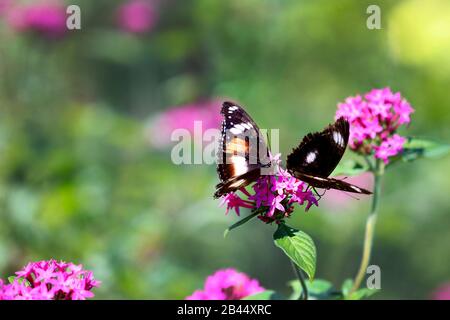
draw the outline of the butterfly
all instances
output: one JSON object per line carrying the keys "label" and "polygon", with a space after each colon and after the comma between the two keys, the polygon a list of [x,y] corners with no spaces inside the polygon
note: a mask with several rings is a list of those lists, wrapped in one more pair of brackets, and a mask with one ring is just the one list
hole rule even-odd
{"label": "butterfly", "polygon": [[350,130],[348,121],[341,116],[335,123],[330,125],[320,132],[310,133],[305,136],[297,148],[293,149],[292,153],[288,155],[286,164],[288,172],[296,178],[305,182],[310,186],[325,189],[335,189],[348,192],[364,194],[371,194],[372,192],[341,180],[329,177],[340,161],[346,149],[348,143]]}
{"label": "butterfly", "polygon": [[271,164],[269,156],[269,150],[265,141],[261,134],[259,127],[245,110],[237,104],[228,101],[223,103],[221,111],[223,118],[221,130],[221,137],[217,154],[217,171],[219,176],[220,182],[216,187],[216,191],[213,197],[217,198],[228,193],[233,192],[254,182],[261,176],[261,168],[270,168]]}

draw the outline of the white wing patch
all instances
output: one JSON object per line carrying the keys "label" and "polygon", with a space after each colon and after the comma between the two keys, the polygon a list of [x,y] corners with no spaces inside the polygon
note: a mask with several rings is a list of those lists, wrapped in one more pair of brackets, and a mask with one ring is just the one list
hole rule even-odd
{"label": "white wing patch", "polygon": [[248,166],[245,157],[238,155],[232,155],[230,159],[234,169],[233,175],[236,176],[244,174],[248,171]]}
{"label": "white wing patch", "polygon": [[306,161],[307,163],[311,163],[314,162],[317,157],[317,151],[311,151],[313,152],[309,152],[306,157]]}
{"label": "white wing patch", "polygon": [[236,135],[242,134],[241,133],[244,131],[240,129],[236,126],[233,127],[228,130],[233,134]]}
{"label": "white wing patch", "polygon": [[239,135],[243,133],[248,130],[252,129],[253,127],[251,123],[239,123],[233,124],[235,123],[231,122],[228,124],[233,125],[229,130],[232,134],[237,135]]}
{"label": "white wing patch", "polygon": [[337,131],[333,131],[333,138],[336,144],[341,145],[339,146],[343,147],[345,146],[344,144],[344,140],[341,134]]}

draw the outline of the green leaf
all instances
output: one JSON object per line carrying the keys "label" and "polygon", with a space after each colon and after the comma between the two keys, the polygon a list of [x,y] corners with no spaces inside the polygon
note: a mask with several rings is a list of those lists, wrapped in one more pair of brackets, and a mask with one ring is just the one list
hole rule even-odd
{"label": "green leaf", "polygon": [[353,285],[353,281],[352,279],[349,279],[345,280],[341,288],[343,297],[343,299],[348,300],[359,300],[370,297],[371,296],[379,291],[378,289],[361,288],[354,292],[350,294],[350,291]]}
{"label": "green leaf", "polygon": [[296,265],[306,273],[311,281],[314,277],[316,264],[316,249],[313,241],[311,237],[305,233],[285,225],[284,223],[280,223],[274,234],[274,239],[275,245],[281,249]]}
{"label": "green leaf", "polygon": [[297,300],[300,296],[302,292],[303,291],[299,280],[291,280],[293,281],[289,281],[288,284],[292,289],[292,293],[289,298],[289,300]]}
{"label": "green leaf", "polygon": [[253,295],[251,295],[246,297],[241,300],[283,300],[283,297],[277,293],[271,290],[267,290]]}
{"label": "green leaf", "polygon": [[[307,282],[306,284],[308,291],[309,299],[322,300],[335,299],[341,296],[340,292],[335,289],[331,283],[325,280],[316,279],[312,282]],[[297,300],[303,291],[300,283],[297,279],[289,282],[289,284],[293,290],[293,292],[289,298],[291,300]]]}
{"label": "green leaf", "polygon": [[226,237],[230,231],[244,224],[250,220],[255,217],[260,213],[258,212],[253,212],[253,213],[242,219],[237,222],[229,227],[224,231],[224,237]]}
{"label": "green leaf", "polygon": [[334,176],[338,175],[339,176],[356,176],[368,171],[369,171],[369,166],[365,163],[361,163],[357,161],[353,160],[348,160],[340,163],[338,165],[335,169],[332,174]]}
{"label": "green leaf", "polygon": [[343,283],[341,289],[342,293],[344,297],[348,295],[353,285],[353,280],[351,279],[346,279]]}
{"label": "green leaf", "polygon": [[378,292],[380,290],[376,289],[362,288],[345,297],[346,300],[361,300],[365,298],[368,298]]}
{"label": "green leaf", "polygon": [[409,162],[421,158],[438,158],[443,156],[449,153],[450,149],[450,144],[445,144],[430,140],[414,138],[410,137],[404,145],[403,147],[403,151],[400,157],[403,161]]}
{"label": "green leaf", "polygon": [[9,277],[8,278],[8,282],[11,284],[13,284],[15,280],[16,276],[11,276]]}

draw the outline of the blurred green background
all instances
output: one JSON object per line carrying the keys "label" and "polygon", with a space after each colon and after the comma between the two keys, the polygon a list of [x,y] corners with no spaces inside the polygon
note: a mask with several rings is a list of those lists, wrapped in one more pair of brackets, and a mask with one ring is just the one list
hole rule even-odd
{"label": "blurred green background", "polygon": [[[154,1],[155,25],[145,32],[135,33],[124,31],[115,21],[117,8],[127,1],[95,0],[72,0],[81,7],[83,29],[66,32],[62,37],[50,38],[39,32],[13,30],[4,14],[0,19],[0,277],[4,279],[29,261],[53,258],[82,263],[103,283],[95,292],[97,298],[181,299],[203,285],[204,278],[219,268],[234,267],[258,279],[264,287],[288,293],[286,283],[293,278],[289,261],[272,243],[273,226],[254,221],[223,238],[223,230],[238,219],[231,211],[227,217],[212,196],[217,179],[214,165],[175,166],[170,159],[171,146],[155,148],[149,140],[148,130],[154,117],[170,107],[226,98],[241,102],[262,128],[280,128],[281,150],[284,155],[309,131],[320,129],[333,120],[337,103],[351,95],[386,86],[402,93],[415,109],[410,127],[399,133],[449,141],[450,101],[450,5],[448,1],[272,0],[182,0]],[[395,165],[386,173],[372,261],[382,269],[382,290],[374,298],[429,298],[434,288],[450,279],[450,204],[448,199],[450,166],[448,158]],[[299,208],[289,222],[314,237],[318,249],[317,277],[330,280],[337,286],[357,272],[369,200],[347,198],[345,205],[321,205],[305,213]],[[372,3],[381,7],[381,31],[366,28],[367,8]]]}

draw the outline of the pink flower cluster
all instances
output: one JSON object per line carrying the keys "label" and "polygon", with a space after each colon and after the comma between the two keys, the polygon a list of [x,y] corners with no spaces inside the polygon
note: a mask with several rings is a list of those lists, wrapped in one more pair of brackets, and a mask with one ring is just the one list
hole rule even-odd
{"label": "pink flower cluster", "polygon": [[290,216],[294,209],[294,203],[301,205],[306,204],[306,212],[313,204],[318,206],[318,201],[310,190],[306,190],[307,184],[299,180],[292,176],[280,166],[280,154],[270,158],[276,169],[276,175],[267,175],[260,177],[252,187],[254,194],[249,193],[245,188],[239,189],[248,199],[243,199],[235,193],[230,193],[222,197],[221,205],[227,204],[227,214],[230,209],[234,209],[237,215],[240,216],[240,208],[249,208],[255,210],[262,211],[258,218],[267,223],[278,221]]}
{"label": "pink flower cluster", "polygon": [[123,31],[131,33],[145,33],[149,31],[153,28],[156,23],[157,18],[157,14],[155,8],[154,1],[146,0],[131,0],[119,7],[117,13],[117,22],[119,26]]}
{"label": "pink flower cluster", "polygon": [[14,29],[21,32],[32,31],[37,32],[49,37],[58,37],[64,34],[66,30],[66,16],[65,7],[61,1],[53,0],[41,0],[26,4],[10,4],[4,8],[7,18],[8,24]]}
{"label": "pink flower cluster", "polygon": [[220,108],[221,104],[217,101],[213,100],[211,101],[206,101],[170,108],[157,116],[153,118],[146,132],[150,143],[153,147],[162,148],[166,147],[172,144],[171,140],[171,136],[174,130],[179,129],[183,129],[187,130],[192,134],[194,134],[194,126],[197,121],[201,122],[201,131],[219,127],[221,122]]}
{"label": "pink flower cluster", "polygon": [[389,161],[389,158],[396,155],[401,152],[406,139],[395,133],[399,126],[410,123],[410,115],[414,110],[407,101],[403,98],[399,92],[393,93],[390,88],[384,88],[382,89],[374,89],[362,96],[348,97],[344,103],[339,103],[336,115],[336,119],[342,116],[346,118],[350,123],[350,136],[349,145],[354,150],[364,154],[370,154],[374,153],[375,157],[383,160],[386,165]]}
{"label": "pink flower cluster", "polygon": [[58,262],[54,260],[31,262],[21,270],[16,272],[16,276],[10,284],[6,284],[0,279],[0,300],[83,300],[95,296],[91,291],[94,287],[98,287],[100,282],[94,279],[93,273],[82,269],[82,265],[76,265],[72,263],[67,263],[62,261]]}
{"label": "pink flower cluster", "polygon": [[249,277],[245,274],[237,271],[231,268],[216,271],[213,275],[207,277],[203,290],[197,290],[191,295],[186,298],[188,300],[238,300],[257,293],[265,291],[265,288],[261,287],[258,281]]}

